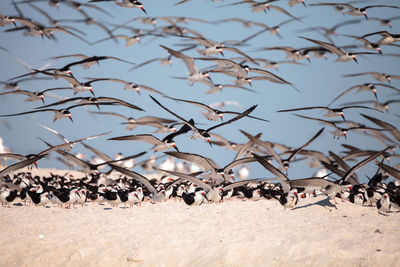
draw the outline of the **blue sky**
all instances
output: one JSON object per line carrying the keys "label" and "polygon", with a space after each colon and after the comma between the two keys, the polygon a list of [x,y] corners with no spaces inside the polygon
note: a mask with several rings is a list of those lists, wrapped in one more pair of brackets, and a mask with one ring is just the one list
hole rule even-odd
{"label": "blue sky", "polygon": [[[342,91],[354,85],[376,81],[370,77],[342,78],[344,74],[375,71],[399,74],[399,57],[381,56],[368,56],[358,57],[359,65],[354,62],[340,63],[335,62],[336,56],[330,55],[327,60],[311,58],[311,63],[300,61],[306,65],[281,64],[276,74],[293,83],[302,93],[297,92],[288,86],[261,81],[255,81],[252,88],[260,94],[254,94],[240,90],[225,88],[222,93],[206,95],[207,86],[200,84],[188,86],[187,81],[170,78],[173,76],[186,76],[187,69],[180,59],[173,58],[173,66],[162,66],[156,62],[130,72],[131,65],[109,60],[85,70],[79,66],[72,67],[73,74],[81,81],[86,77],[109,77],[123,79],[152,87],[170,96],[208,103],[226,100],[240,101],[244,109],[258,103],[257,109],[251,114],[270,120],[270,124],[246,118],[214,131],[237,143],[243,143],[248,140],[238,130],[242,129],[254,135],[262,131],[262,139],[285,144],[294,147],[300,146],[315,134],[323,125],[296,117],[288,113],[276,113],[277,110],[307,106],[326,105]],[[2,47],[7,48],[9,52],[0,51],[0,80],[4,81],[10,78],[28,72],[15,59],[21,59],[36,69],[50,61],[53,67],[61,67],[75,59],[65,59],[52,62],[48,57],[77,53],[101,56],[113,56],[138,63],[157,57],[165,57],[169,54],[159,46],[161,44],[177,50],[185,40],[169,36],[162,38],[144,37],[141,44],[125,48],[123,40],[116,44],[110,40],[91,46],[71,36],[56,32],[57,42],[35,37],[26,37],[20,32],[3,32],[14,26],[10,25],[2,28],[0,35]],[[111,130],[109,137],[131,134],[151,133],[153,128],[141,127],[131,132],[126,131],[118,118],[102,116],[94,117],[83,108],[72,110],[73,123],[65,119],[52,123],[53,113],[47,112],[7,118],[12,127],[10,131],[0,124],[0,134],[6,145],[21,154],[36,153],[44,150],[45,146],[37,137],[43,138],[53,144],[59,143],[58,138],[34,124],[33,120],[55,129],[71,140]],[[314,45],[297,37],[301,35],[318,40],[325,40],[322,36],[313,32],[300,32],[299,30],[314,26],[332,26],[337,23],[356,18],[335,12],[332,7],[288,6],[288,0],[272,3],[286,9],[297,17],[304,17],[301,22],[289,23],[281,28],[282,39],[266,32],[250,41],[248,46],[240,48],[253,57],[261,57],[271,60],[284,60],[285,53],[278,51],[255,52],[256,49],[269,46],[291,46],[296,48]],[[150,17],[169,16],[180,16],[195,17],[210,21],[235,17],[265,23],[271,27],[289,18],[278,11],[253,13],[247,5],[216,8],[230,1],[214,2],[193,0],[181,5],[174,5],[174,1],[160,1],[151,0],[142,2]],[[135,92],[122,90],[123,86],[116,83],[100,82],[93,85],[96,96],[110,96],[122,99],[144,108],[147,112],[141,112],[122,107],[102,107],[102,111],[112,111],[136,118],[149,115],[175,119],[150,100],[149,93],[143,90],[140,96]],[[215,41],[240,40],[258,31],[257,27],[247,28],[233,22],[224,24],[189,22],[184,26],[195,30]],[[325,132],[308,148],[325,152],[331,151],[338,152],[343,150],[341,144],[346,143],[365,149],[383,149],[382,145],[375,140],[353,132],[349,132],[347,140],[333,140],[330,127],[326,127]],[[235,153],[215,146],[211,147],[201,140],[190,140],[186,134],[175,139],[180,151],[196,153],[210,157],[223,167],[233,159]],[[129,19],[146,16],[141,10],[121,8],[111,2],[95,4],[113,14],[111,18],[93,9],[84,8],[86,13],[103,23],[121,24]],[[134,141],[118,142],[100,138],[87,143],[111,155],[121,152],[125,155],[135,154],[150,148],[149,144]],[[359,17],[362,23],[341,27],[338,33],[356,35],[382,30],[398,33],[400,29],[399,21],[394,21],[392,29],[380,26],[378,22]],[[22,95],[8,95],[0,98],[0,115],[28,111],[40,106],[39,102],[25,102]],[[161,102],[185,118],[212,125],[201,116],[200,109],[189,104],[175,102],[153,94]],[[36,4],[57,19],[83,18],[78,12],[64,5],[57,8],[48,6],[47,1]],[[65,23],[80,29],[86,33],[85,38],[91,42],[108,37],[99,27],[75,23]],[[63,80],[25,82],[21,87],[26,90],[42,90],[53,87],[69,85]],[[293,164],[288,175],[293,179],[311,176],[317,169],[311,169],[304,161]],[[383,114],[373,111],[361,111],[400,127],[399,118],[392,114],[400,114],[399,105],[393,104],[389,114]],[[368,9],[368,16],[384,18],[400,15],[398,10],[387,8]],[[360,100],[373,100],[373,95],[367,92],[353,93],[344,96],[337,104]],[[19,5],[25,16],[46,24],[47,20],[27,5]],[[255,162],[251,167],[251,178],[272,176]],[[17,15],[10,1],[0,1],[0,12],[6,15]],[[367,123],[359,114],[360,110],[349,110],[346,114],[346,119]],[[351,39],[339,36],[332,38],[337,45],[359,44]],[[51,158],[40,161],[40,167],[64,167]],[[379,101],[395,98],[390,90],[378,90]],[[360,177],[373,174],[377,168],[372,164],[360,171]],[[306,112],[297,112],[306,116],[323,118],[323,112],[315,110]],[[234,79],[220,75],[212,75],[214,82],[227,83]],[[400,53],[399,48],[383,46],[383,53]],[[138,20],[128,25],[149,29],[152,25],[142,25]],[[82,152],[90,156],[89,152],[79,145],[74,148],[74,152]],[[72,90],[56,92],[62,96],[73,97]],[[198,68],[204,68],[211,64],[195,61]],[[225,51],[225,58],[234,57],[233,53]],[[184,52],[191,56],[200,56],[194,51]],[[156,27],[168,25],[159,19]],[[400,81],[393,80],[392,85],[400,87]],[[397,4],[397,1],[385,1],[385,4]],[[76,96],[90,96],[89,91]],[[47,97],[46,104],[55,101]],[[131,34],[122,30],[115,33]],[[239,111],[235,106],[228,109]],[[95,106],[87,109],[96,111]],[[318,1],[305,1],[309,4]],[[166,134],[157,134],[161,138]]]}

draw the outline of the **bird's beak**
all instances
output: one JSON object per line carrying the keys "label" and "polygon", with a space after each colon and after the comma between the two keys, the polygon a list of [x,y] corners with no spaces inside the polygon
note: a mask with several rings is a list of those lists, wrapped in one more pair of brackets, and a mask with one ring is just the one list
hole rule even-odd
{"label": "bird's beak", "polygon": [[68,117],[71,121],[72,123],[73,121],[73,120],[71,116],[72,115],[68,115]]}
{"label": "bird's beak", "polygon": [[209,138],[207,138],[207,141],[210,145],[212,147],[211,139]]}
{"label": "bird's beak", "polygon": [[13,23],[16,28],[17,26],[14,18],[12,21],[12,23]]}
{"label": "bird's beak", "polygon": [[70,70],[69,70],[66,72],[70,75],[72,75],[72,71]]}
{"label": "bird's beak", "polygon": [[368,17],[366,11],[363,12],[364,17],[368,20]]}
{"label": "bird's beak", "polygon": [[387,79],[389,84],[391,84],[391,77],[388,77]]}
{"label": "bird's beak", "polygon": [[269,4],[265,4],[266,10],[267,8],[269,12],[270,11],[270,7]]}
{"label": "bird's beak", "polygon": [[219,49],[219,52],[224,58],[224,54],[222,49]]}
{"label": "bird's beak", "polygon": [[374,97],[375,95],[376,100],[378,100],[377,93],[376,89],[373,89]]}
{"label": "bird's beak", "polygon": [[34,164],[37,169],[38,169],[38,166],[36,161],[35,160]]}
{"label": "bird's beak", "polygon": [[343,113],[340,113],[340,115],[345,122],[345,118]]}
{"label": "bird's beak", "polygon": [[223,120],[223,114],[219,114],[219,116],[221,120],[222,122]]}
{"label": "bird's beak", "polygon": [[140,8],[147,16],[147,13],[143,6],[141,6]]}
{"label": "bird's beak", "polygon": [[306,58],[309,63],[311,63],[311,61],[309,55],[306,55]]}
{"label": "bird's beak", "polygon": [[43,105],[45,105],[44,98],[43,94],[41,97],[40,95],[41,102],[42,100]]}
{"label": "bird's beak", "polygon": [[300,2],[302,3],[304,7],[306,7],[306,3],[303,1]]}
{"label": "bird's beak", "polygon": [[358,64],[358,62],[355,56],[352,57],[354,61]]}
{"label": "bird's beak", "polygon": [[346,141],[347,139],[347,133],[345,131],[344,135]]}
{"label": "bird's beak", "polygon": [[377,51],[381,54],[383,54],[381,48],[379,47],[378,46]]}
{"label": "bird's beak", "polygon": [[179,152],[179,150],[175,144],[174,143],[173,147],[175,150]]}
{"label": "bird's beak", "polygon": [[210,80],[212,83],[212,80],[209,74],[207,72],[206,77],[206,78]]}
{"label": "bird's beak", "polygon": [[140,89],[138,88],[136,88],[135,90],[140,96],[141,94]]}
{"label": "bird's beak", "polygon": [[250,86],[251,87],[252,87],[252,83],[250,79],[248,80],[247,80]]}
{"label": "bird's beak", "polygon": [[90,87],[89,90],[94,97],[95,95],[93,91],[92,87]]}

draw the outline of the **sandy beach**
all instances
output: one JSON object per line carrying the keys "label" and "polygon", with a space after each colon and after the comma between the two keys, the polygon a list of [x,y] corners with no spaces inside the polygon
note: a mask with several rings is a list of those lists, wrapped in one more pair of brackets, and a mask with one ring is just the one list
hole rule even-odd
{"label": "sandy beach", "polygon": [[301,199],[294,210],[286,210],[275,200],[244,201],[240,200],[227,201],[217,204],[206,204],[195,207],[188,206],[181,202],[170,201],[156,204],[144,203],[140,206],[125,209],[122,205],[112,208],[107,204],[102,205],[89,203],[69,209],[54,207],[27,207],[14,203],[9,207],[1,207],[0,220],[3,230],[0,246],[3,252],[0,261],[0,266],[41,266],[45,265],[68,266],[126,266],[131,265],[148,266],[291,266],[299,264],[309,266],[400,266],[400,233],[398,229],[400,222],[400,214],[392,212],[388,216],[378,215],[375,207],[358,206],[348,202],[339,201],[337,208],[324,196]]}

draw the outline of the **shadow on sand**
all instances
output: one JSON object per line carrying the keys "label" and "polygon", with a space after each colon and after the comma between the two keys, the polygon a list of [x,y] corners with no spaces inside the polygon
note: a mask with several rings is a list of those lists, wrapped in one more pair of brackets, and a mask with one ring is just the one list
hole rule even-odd
{"label": "shadow on sand", "polygon": [[295,210],[298,209],[306,208],[311,206],[318,205],[323,207],[330,211],[332,211],[332,210],[328,208],[331,207],[337,209],[336,205],[330,202],[330,197],[325,198],[327,199],[323,199],[319,201],[314,203],[310,203],[303,206],[299,206],[294,208]]}

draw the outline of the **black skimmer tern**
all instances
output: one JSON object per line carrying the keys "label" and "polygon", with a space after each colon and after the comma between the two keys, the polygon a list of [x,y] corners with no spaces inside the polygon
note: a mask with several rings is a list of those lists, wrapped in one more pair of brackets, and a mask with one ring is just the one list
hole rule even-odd
{"label": "black skimmer tern", "polygon": [[279,110],[276,112],[290,112],[294,111],[307,110],[320,109],[328,111],[324,116],[332,118],[332,117],[336,117],[341,116],[345,121],[344,113],[343,113],[345,109],[351,109],[355,108],[360,109],[370,109],[380,111],[380,110],[374,108],[363,106],[359,106],[353,105],[355,106],[348,106],[337,108],[331,108],[323,106],[317,106],[305,107],[290,109]]}
{"label": "black skimmer tern", "polygon": [[305,119],[318,121],[328,125],[336,129],[335,130],[331,132],[335,139],[336,136],[339,141],[340,137],[345,137],[346,140],[347,138],[347,133],[350,131],[357,130],[361,130],[380,131],[387,131],[387,129],[380,129],[363,126],[358,126],[346,128],[342,128],[336,125],[336,123],[334,122],[321,119],[309,117],[297,114],[294,114],[295,116],[300,117]]}
{"label": "black skimmer tern", "polygon": [[187,205],[192,206],[198,206],[204,203],[206,199],[206,193],[203,189],[199,188],[198,188],[194,191],[196,192],[189,193],[183,192],[182,194],[182,198]]}
{"label": "black skimmer tern", "polygon": [[388,193],[384,193],[381,198],[377,201],[376,205],[378,209],[378,212],[385,212],[387,214],[390,210],[392,205],[391,204],[390,198]]}
{"label": "black skimmer tern", "polygon": [[315,4],[310,4],[310,6],[330,6],[344,8],[348,9],[341,12],[352,16],[364,16],[367,20],[368,18],[367,13],[367,9],[374,8],[382,7],[393,8],[399,8],[398,6],[388,5],[372,5],[361,7],[355,7],[348,3],[313,3]]}
{"label": "black skimmer tern", "polygon": [[355,85],[347,89],[340,94],[327,105],[329,106],[335,102],[338,99],[349,92],[355,89],[358,89],[358,92],[363,91],[371,91],[374,95],[377,100],[378,100],[376,87],[379,86],[385,87],[400,93],[400,89],[397,88],[390,85],[379,83],[365,83],[363,84]]}
{"label": "black skimmer tern", "polygon": [[65,89],[71,89],[69,88],[48,88],[50,89],[45,89],[47,90],[33,92],[25,90],[21,90],[9,91],[1,93],[0,94],[0,95],[15,94],[27,95],[28,97],[28,98],[24,100],[29,102],[38,101],[42,101],[44,105],[45,104],[44,100],[45,94],[46,92]]}
{"label": "black skimmer tern", "polygon": [[371,42],[365,38],[353,35],[343,34],[343,36],[349,37],[354,39],[363,43],[363,46],[359,46],[362,48],[369,50],[374,50],[378,52],[379,54],[383,54],[382,50],[379,44]]}
{"label": "black skimmer tern", "polygon": [[115,140],[124,141],[128,140],[132,141],[136,140],[138,141],[142,141],[150,144],[153,145],[152,150],[157,151],[161,151],[166,150],[171,148],[171,147],[179,151],[174,141],[170,138],[161,140],[154,136],[150,134],[140,134],[138,135],[129,135],[110,138],[107,140]]}
{"label": "black skimmer tern", "polygon": [[193,58],[183,54],[179,52],[169,48],[162,45],[159,45],[166,50],[172,55],[183,60],[188,70],[188,80],[190,85],[193,85],[194,83],[203,81],[205,79],[210,79],[210,76],[208,72],[200,72],[196,66]]}
{"label": "black skimmer tern", "polygon": [[272,27],[267,25],[263,23],[255,23],[254,25],[262,27],[263,29],[241,40],[242,43],[245,43],[263,33],[268,31],[271,35],[275,35],[282,39],[283,38],[281,34],[280,33],[280,27],[281,27],[291,22],[295,21],[299,21],[300,17],[299,19],[293,19],[293,18],[284,21]]}
{"label": "black skimmer tern", "polygon": [[293,210],[294,208],[297,204],[299,199],[298,198],[298,193],[296,187],[288,192],[282,194],[279,199],[279,203],[286,209],[287,208],[289,208]]}
{"label": "black skimmer tern", "polygon": [[145,14],[147,14],[146,10],[144,8],[142,3],[136,0],[121,0],[123,1],[115,0],[91,0],[88,2],[113,2],[117,5],[121,7],[128,8],[138,8],[142,10]]}
{"label": "black skimmer tern", "polygon": [[281,7],[275,5],[271,5],[269,4],[278,0],[271,0],[260,2],[255,1],[251,0],[243,0],[245,1],[241,1],[225,5],[219,7],[221,7],[243,4],[248,4],[252,7],[251,10],[253,12],[262,12],[260,11],[266,12],[266,10],[275,10],[280,12],[294,19],[298,19],[297,20],[299,19],[297,18],[291,14],[286,10]]}
{"label": "black skimmer tern", "polygon": [[332,43],[333,43],[333,41],[330,37],[330,35],[338,35],[337,29],[342,27],[348,25],[360,23],[361,21],[360,19],[356,19],[354,20],[350,20],[338,23],[330,27],[317,26],[311,27],[301,30],[302,32],[309,31],[315,31],[320,33]]}
{"label": "black skimmer tern", "polygon": [[126,81],[121,79],[113,78],[90,78],[88,79],[93,79],[97,81],[107,81],[116,82],[124,84],[124,90],[133,90],[137,92],[140,96],[140,89],[146,90],[150,92],[156,93],[164,96],[165,94],[151,87],[144,85]]}
{"label": "black skimmer tern", "polygon": [[[168,98],[176,101],[181,102],[189,103],[202,108],[205,111],[201,112],[204,117],[208,120],[216,121],[223,120],[223,114],[232,114],[237,115],[241,114],[239,112],[227,111],[223,111],[215,109],[205,104],[199,102],[182,99],[165,96]],[[259,118],[249,115],[245,116],[251,118],[258,120],[266,122],[270,122],[269,121],[265,119]]]}
{"label": "black skimmer tern", "polygon": [[397,20],[399,20],[400,18],[400,16],[393,16],[395,17],[385,18],[381,18],[371,17],[368,19],[373,20],[374,20],[379,22],[381,26],[386,26],[390,28],[392,28],[392,21]]}
{"label": "black skimmer tern", "polygon": [[80,104],[91,103],[98,104],[111,103],[116,104],[140,111],[144,111],[143,109],[137,106],[120,99],[115,98],[111,97],[72,97],[74,98],[69,98],[50,104],[45,105],[37,108],[41,108],[39,109],[51,107],[68,103],[72,101],[80,101],[76,104]]}
{"label": "black skimmer tern", "polygon": [[345,52],[340,48],[330,43],[325,42],[305,37],[299,36],[299,37],[307,40],[317,44],[328,50],[332,53],[337,55],[338,57],[335,62],[346,62],[350,60],[354,60],[357,63],[356,55],[363,54],[361,55],[370,54],[378,54],[380,53],[366,52]]}
{"label": "black skimmer tern", "polygon": [[400,40],[400,34],[393,34],[386,31],[380,31],[371,33],[361,36],[364,38],[367,37],[374,35],[379,35],[383,37],[381,39],[377,41],[377,44],[382,45],[390,45],[396,42],[399,42]]}
{"label": "black skimmer tern", "polygon": [[207,129],[201,129],[194,126],[194,123],[191,123],[162,105],[159,101],[154,98],[154,97],[150,96],[152,100],[165,110],[179,119],[183,122],[184,122],[186,126],[190,127],[190,129],[195,133],[192,135],[192,139],[197,139],[199,138],[204,139],[211,144],[210,142],[211,140],[210,131],[222,126],[229,124],[246,116],[250,114],[257,106],[256,104],[245,111],[236,116],[231,119],[221,123],[213,126]]}
{"label": "black skimmer tern", "polygon": [[361,73],[356,73],[343,75],[343,77],[350,77],[367,76],[365,75],[371,76],[376,80],[382,82],[386,82],[391,83],[391,80],[394,79],[400,80],[400,75],[393,75],[385,73],[377,72],[363,72]]}
{"label": "black skimmer tern", "polygon": [[113,105],[113,103],[106,102],[108,103],[87,103],[74,105],[67,108],[61,109],[56,109],[48,108],[37,110],[30,111],[26,112],[17,113],[13,114],[1,115],[0,116],[1,117],[18,116],[28,114],[40,112],[45,112],[50,111],[54,112],[53,122],[54,122],[59,119],[61,119],[67,117],[73,122],[70,111],[69,110],[74,108],[83,106],[88,105]]}

